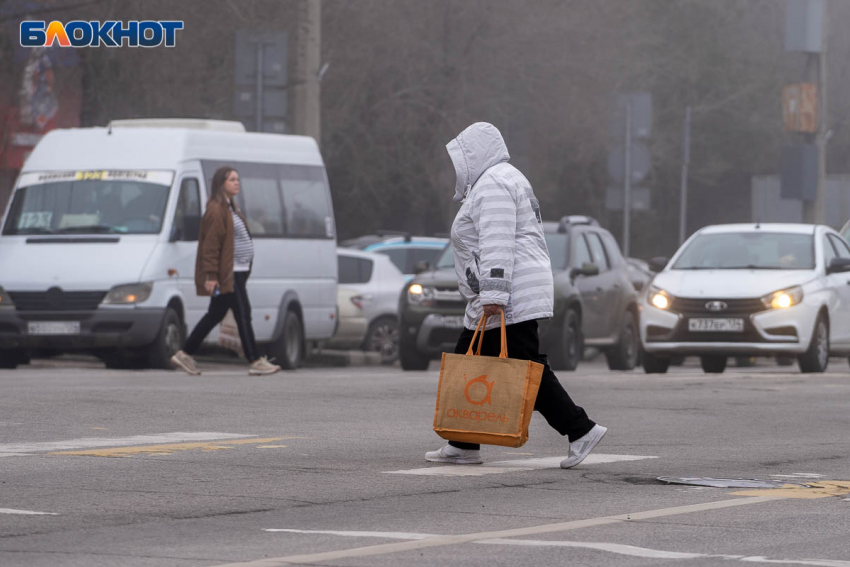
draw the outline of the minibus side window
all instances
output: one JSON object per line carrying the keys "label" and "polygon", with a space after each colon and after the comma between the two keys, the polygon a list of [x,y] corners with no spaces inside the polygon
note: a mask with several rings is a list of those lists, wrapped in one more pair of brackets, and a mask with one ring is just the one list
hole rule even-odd
{"label": "minibus side window", "polygon": [[201,219],[200,194],[198,179],[193,178],[185,178],[181,183],[180,193],[178,199],[172,231],[172,241],[198,241]]}

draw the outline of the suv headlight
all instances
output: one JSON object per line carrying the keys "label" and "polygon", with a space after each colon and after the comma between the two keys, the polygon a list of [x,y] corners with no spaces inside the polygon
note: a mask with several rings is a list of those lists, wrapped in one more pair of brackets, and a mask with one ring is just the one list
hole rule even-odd
{"label": "suv headlight", "polygon": [[150,296],[152,291],[153,283],[149,282],[115,286],[109,292],[103,302],[106,305],[118,305],[137,304],[146,301]]}
{"label": "suv headlight", "polygon": [[654,286],[651,286],[648,292],[647,299],[649,304],[660,310],[668,310],[671,306],[673,297],[664,290]]}
{"label": "suv headlight", "polygon": [[435,288],[428,286],[423,286],[419,284],[412,284],[408,289],[408,301],[412,304],[427,307],[434,306],[435,304],[434,298],[435,294]]}
{"label": "suv headlight", "polygon": [[7,307],[14,307],[14,304],[9,296],[1,286],[0,289],[0,308]]}
{"label": "suv headlight", "polygon": [[802,287],[797,286],[785,290],[781,290],[767,295],[761,298],[761,300],[767,309],[785,309],[798,304],[803,301],[803,292]]}

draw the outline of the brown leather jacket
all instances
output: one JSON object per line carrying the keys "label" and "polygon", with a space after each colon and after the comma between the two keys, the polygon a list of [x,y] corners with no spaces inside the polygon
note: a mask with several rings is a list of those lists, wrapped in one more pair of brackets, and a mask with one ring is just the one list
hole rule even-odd
{"label": "brown leather jacket", "polygon": [[[232,293],[234,289],[233,264],[234,258],[234,228],[229,200],[213,201],[208,203],[200,228],[196,260],[195,275],[196,292],[200,296],[210,296],[204,287],[205,282],[211,280],[218,281],[220,293]],[[237,214],[241,217],[247,228],[247,223],[241,212],[237,210]]]}

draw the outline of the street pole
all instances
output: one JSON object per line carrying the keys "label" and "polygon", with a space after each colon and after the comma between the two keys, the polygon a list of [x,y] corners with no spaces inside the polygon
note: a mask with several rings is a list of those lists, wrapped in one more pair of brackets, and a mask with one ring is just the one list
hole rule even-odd
{"label": "street pole", "polygon": [[630,99],[626,105],[625,155],[624,195],[623,246],[624,256],[629,257],[630,253],[630,226],[631,204],[631,137],[632,105]]}
{"label": "street pole", "polygon": [[810,77],[816,73],[816,78],[818,101],[818,129],[814,136],[814,142],[817,148],[818,154],[816,195],[814,201],[803,201],[803,208],[804,222],[812,224],[825,224],[826,144],[826,136],[828,129],[827,113],[826,72],[827,39],[828,23],[828,4],[826,0],[823,5],[823,24],[820,53],[809,54],[806,69],[807,80],[811,81]]}
{"label": "street pole", "polygon": [[687,207],[687,191],[688,169],[690,158],[690,137],[691,115],[691,106],[686,107],[686,114],[684,123],[683,158],[681,177],[680,221],[679,236],[679,244],[684,243],[686,237]]}
{"label": "street pole", "polygon": [[819,224],[826,224],[826,206],[825,202],[826,184],[826,152],[828,125],[827,114],[827,71],[826,60],[827,56],[828,16],[828,1],[825,0],[823,8],[824,12],[823,17],[822,45],[818,63],[818,94],[820,101],[820,111],[818,115],[818,129],[816,141],[818,149],[818,179],[816,200],[814,204],[815,210],[815,222]]}
{"label": "street pole", "polygon": [[319,83],[320,61],[321,5],[321,0],[300,0],[297,33],[296,72],[296,85],[294,89],[295,102],[294,129],[296,134],[311,136],[320,144],[320,88]]}
{"label": "street pole", "polygon": [[264,132],[264,126],[263,115],[264,111],[263,107],[264,71],[264,67],[263,56],[264,46],[262,41],[256,42],[256,94],[255,117],[255,130],[258,132]]}

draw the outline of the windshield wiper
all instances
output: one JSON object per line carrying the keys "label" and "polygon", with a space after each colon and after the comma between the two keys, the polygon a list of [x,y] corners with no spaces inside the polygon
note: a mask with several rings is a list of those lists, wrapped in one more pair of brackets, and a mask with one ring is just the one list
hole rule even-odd
{"label": "windshield wiper", "polygon": [[733,266],[721,268],[719,269],[724,269],[735,270],[739,269],[762,270],[776,270],[793,269],[797,268],[786,268],[775,266],[759,266],[750,264],[745,266]]}
{"label": "windshield wiper", "polygon": [[115,227],[104,225],[86,225],[84,226],[72,226],[59,229],[57,232],[62,233],[90,232],[95,233],[107,233],[122,232]]}

